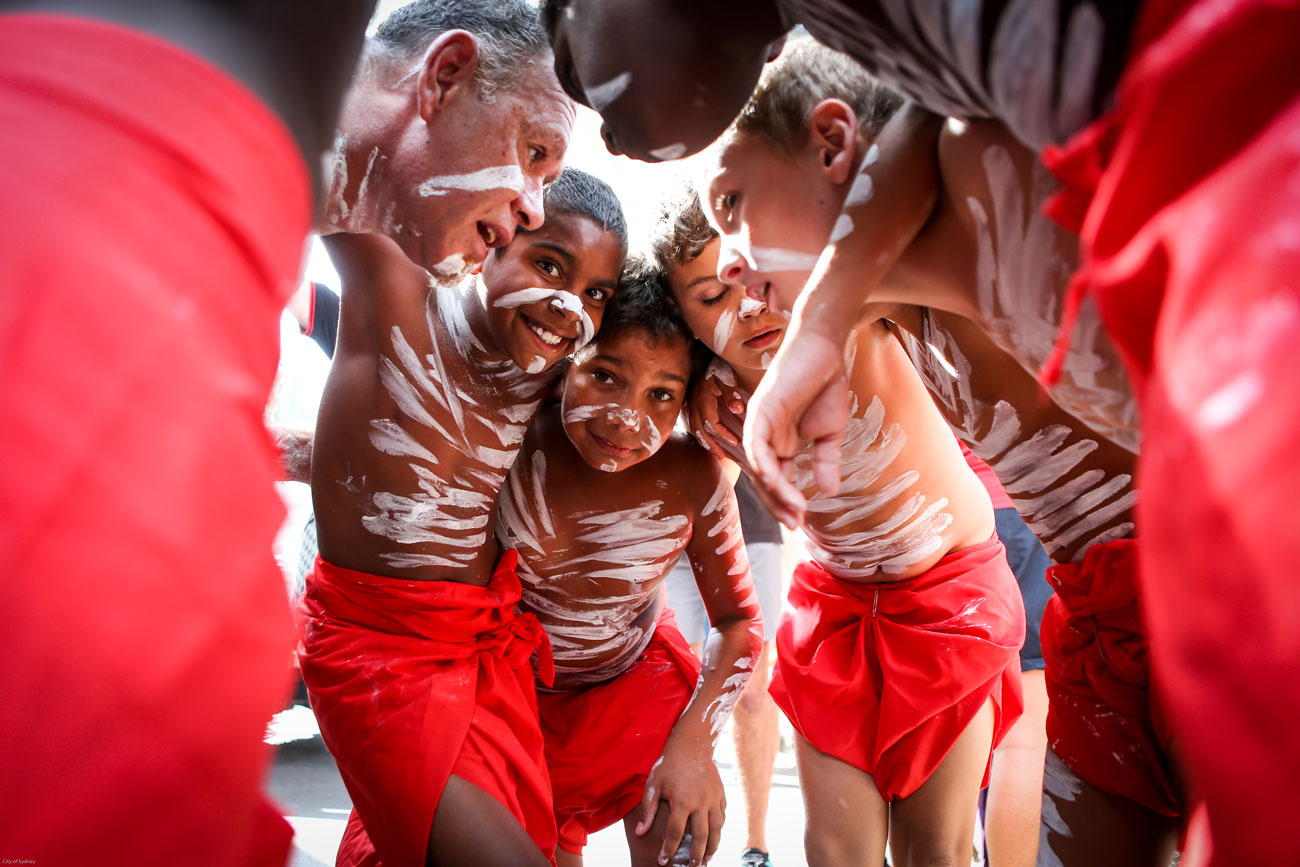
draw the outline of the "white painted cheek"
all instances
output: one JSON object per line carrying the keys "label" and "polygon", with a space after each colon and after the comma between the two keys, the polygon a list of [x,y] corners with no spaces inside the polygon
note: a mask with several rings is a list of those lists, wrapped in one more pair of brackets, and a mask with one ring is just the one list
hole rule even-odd
{"label": "white painted cheek", "polygon": [[574,347],[575,351],[584,347],[595,337],[595,327],[590,317],[584,309],[579,311],[579,334]]}
{"label": "white painted cheek", "polygon": [[662,435],[652,419],[646,417],[646,422],[649,435],[644,442],[645,447],[652,453],[657,451],[662,444],[663,440]]}
{"label": "white painted cheek", "polygon": [[585,93],[588,103],[597,113],[601,113],[624,93],[632,80],[631,72],[625,72],[608,81],[586,89]]}
{"label": "white painted cheek", "polygon": [[762,354],[760,360],[761,368],[765,370],[769,369],[773,360],[773,355],[770,351]]}
{"label": "white painted cheek", "polygon": [[665,147],[653,149],[648,152],[650,156],[662,161],[671,161],[681,158],[686,152],[686,146],[682,143],[675,143]]}
{"label": "white painted cheek", "polygon": [[500,189],[507,189],[519,194],[524,188],[524,180],[523,173],[517,165],[505,165],[485,168],[469,173],[432,177],[418,186],[417,193],[423,197],[438,196],[445,195],[452,190],[478,192]]}
{"label": "white painted cheek", "polygon": [[730,339],[737,321],[736,312],[729,310],[725,310],[716,324],[712,340],[712,346],[715,352],[720,354],[724,352]]}
{"label": "white painted cheek", "polygon": [[526,305],[538,301],[550,298],[553,304],[560,299],[556,298],[560,293],[552,289],[534,287],[518,290],[502,296],[493,302],[494,307],[508,309]]}

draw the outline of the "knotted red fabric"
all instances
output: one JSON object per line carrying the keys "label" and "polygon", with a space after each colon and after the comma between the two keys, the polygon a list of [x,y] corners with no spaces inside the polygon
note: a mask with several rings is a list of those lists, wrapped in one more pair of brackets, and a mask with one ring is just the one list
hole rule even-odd
{"label": "knotted red fabric", "polygon": [[995,733],[989,754],[1024,710],[1018,652],[1026,634],[1022,597],[997,538],[949,554],[923,575],[895,583],[861,584],[837,580],[816,563],[802,562],[795,569],[788,600],[793,609],[784,615],[777,634],[778,655],[770,691],[797,731],[813,746],[870,774],[885,800],[909,797],[927,780],[990,697],[995,708]]}
{"label": "knotted red fabric", "polygon": [[649,772],[661,756],[668,737],[694,693],[702,666],[677,628],[673,611],[665,606],[649,645],[629,670],[607,682],[581,689],[539,693],[538,699],[547,760],[553,788],[560,845],[564,850],[581,855],[589,835],[621,820],[642,800]]}
{"label": "knotted red fabric", "polygon": [[1084,203],[1077,291],[1091,295],[1130,368],[1144,414],[1143,453],[1139,466],[1142,598],[1153,651],[1152,668],[1177,730],[1179,751],[1192,785],[1205,799],[1216,864],[1300,863],[1300,838],[1282,833],[1300,808],[1300,740],[1295,734],[1300,705],[1300,588],[1295,579],[1300,550],[1294,503],[1300,475],[1294,444],[1300,421],[1300,149],[1300,4],[1293,0],[1149,0],[1115,111],[1061,154],[1073,165],[1096,164],[1092,188],[1071,193]]}
{"label": "knotted red fabric", "polygon": [[553,677],[549,643],[535,616],[515,611],[522,592],[516,573],[517,551],[505,551],[486,587],[453,582],[396,579],[342,568],[318,558],[304,595],[305,628],[299,651],[300,666],[325,743],[335,758],[356,810],[339,851],[338,864],[423,867],[435,810],[449,777],[454,774],[490,793],[510,810],[548,858],[556,846],[555,822],[539,727],[532,658],[537,652],[539,673],[546,683]]}
{"label": "knotted red fabric", "polygon": [[270,551],[285,511],[273,487],[279,466],[262,418],[277,365],[279,316],[294,284],[311,218],[310,193],[303,158],[277,116],[224,72],[161,40],[117,26],[69,16],[2,15],[0,27],[0,159],[6,167],[0,211],[0,456],[0,779],[0,837],[6,857],[42,864],[285,864],[290,829],[260,795],[270,751],[263,743],[267,722],[289,697],[293,632],[283,580]]}
{"label": "knotted red fabric", "polygon": [[1166,755],[1170,735],[1150,689],[1150,651],[1138,604],[1138,545],[1132,540],[1119,540],[1090,547],[1081,563],[1057,565],[1048,570],[1048,579],[1056,591],[1045,609],[1040,636],[1044,652],[1049,705],[1047,728],[1049,746],[1077,776],[1099,789],[1131,799],[1162,815],[1177,816],[1183,812],[1182,800],[1174,784]]}

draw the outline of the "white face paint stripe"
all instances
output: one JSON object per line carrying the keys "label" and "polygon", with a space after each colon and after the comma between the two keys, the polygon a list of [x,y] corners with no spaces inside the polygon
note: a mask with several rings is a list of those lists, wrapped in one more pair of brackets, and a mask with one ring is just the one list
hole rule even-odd
{"label": "white face paint stripe", "polygon": [[660,148],[652,149],[648,152],[650,156],[662,161],[670,161],[678,159],[685,155],[687,149],[684,143],[676,143]]}
{"label": "white face paint stripe", "polygon": [[430,178],[419,185],[416,192],[423,197],[444,195],[453,190],[479,192],[500,189],[522,192],[524,185],[524,175],[516,164],[484,168],[470,173],[440,176]]}
{"label": "white face paint stripe", "polygon": [[618,99],[631,83],[632,77],[631,72],[624,72],[604,83],[584,89],[588,103],[597,113],[601,113],[611,104]]}
{"label": "white face paint stripe", "polygon": [[808,253],[780,248],[762,247],[750,247],[750,253],[755,270],[761,273],[798,272],[813,270],[819,260],[820,254]]}

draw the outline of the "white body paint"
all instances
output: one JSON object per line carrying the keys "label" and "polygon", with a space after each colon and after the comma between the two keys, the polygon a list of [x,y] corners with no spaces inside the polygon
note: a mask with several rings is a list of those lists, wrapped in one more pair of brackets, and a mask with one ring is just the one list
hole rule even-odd
{"label": "white body paint", "polygon": [[749,247],[751,264],[757,272],[768,274],[772,273],[810,271],[814,269],[821,255],[771,247]]}
{"label": "white body paint", "polygon": [[[361,523],[370,533],[392,540],[399,547],[382,557],[392,568],[463,568],[482,555],[492,517],[494,502],[547,384],[528,376],[509,362],[482,358],[483,347],[470,329],[463,305],[477,302],[466,289],[435,285],[426,308],[426,320],[432,352],[419,355],[397,325],[391,329],[392,354],[379,357],[379,380],[402,414],[396,418],[380,418],[370,421],[370,443],[383,454],[409,459],[412,483],[409,489],[374,493]],[[471,466],[449,476],[430,449],[422,444],[436,437],[468,458]],[[509,397],[515,403],[489,415],[474,397],[484,389]],[[449,365],[448,352],[460,354],[460,364]]]}
{"label": "white body paint", "polygon": [[[966,200],[975,224],[977,248],[977,303],[990,338],[1035,376],[1052,349],[1059,330],[1061,307],[1057,294],[1043,288],[1064,285],[1074,266],[1063,258],[1058,245],[1059,229],[1047,216],[1035,210],[1026,211],[1024,193],[1015,164],[1006,149],[996,146],[986,149],[983,162],[990,189],[994,191],[992,216],[973,196]],[[1140,445],[1138,407],[1123,365],[1106,333],[1093,303],[1083,302],[1060,377],[1050,394],[1064,409],[1107,438],[1136,453]],[[1040,166],[1036,168],[1046,191],[1050,183]]]}
{"label": "white body paint", "polygon": [[421,183],[417,189],[418,194],[424,197],[445,195],[452,191],[482,191],[505,189],[521,192],[524,187],[524,178],[521,170],[516,164],[484,168],[470,173],[433,177]]}
{"label": "white body paint", "polygon": [[923,321],[923,341],[906,334],[905,343],[912,360],[938,405],[971,445],[971,450],[993,468],[1018,510],[1053,558],[1068,548],[1078,546],[1073,559],[1079,560],[1088,546],[1132,535],[1131,513],[1137,498],[1130,473],[1108,474],[1099,467],[1078,472],[1080,465],[1099,447],[1096,440],[1080,436],[1063,425],[1050,425],[1039,430],[1024,431],[1016,409],[1002,400],[980,401],[973,394],[972,376],[978,375],[950,335],[928,316]]}
{"label": "white body paint", "polygon": [[586,89],[585,94],[589,104],[597,113],[601,113],[611,104],[618,99],[631,83],[632,77],[631,72],[623,72],[612,79],[601,84]]}
{"label": "white body paint", "polygon": [[658,160],[665,161],[671,161],[681,158],[686,152],[686,146],[682,143],[676,143],[663,147],[649,150],[649,155]]}

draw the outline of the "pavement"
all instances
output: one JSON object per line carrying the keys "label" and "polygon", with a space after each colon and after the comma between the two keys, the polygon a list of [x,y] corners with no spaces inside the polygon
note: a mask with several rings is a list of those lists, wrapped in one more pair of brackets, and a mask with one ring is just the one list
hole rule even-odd
{"label": "pavement", "polygon": [[[290,867],[328,867],[332,864],[352,805],[336,768],[318,733],[310,709],[300,704],[276,717],[269,740],[279,741],[267,789],[295,828],[295,847]],[[767,839],[774,867],[807,867],[802,853],[803,807],[791,750],[785,749],[777,755],[767,825]],[[711,863],[723,867],[738,865],[746,834],[742,794],[738,779],[730,732],[724,730],[715,757],[725,787],[728,809],[719,851]],[[630,867],[622,823],[592,835],[585,853],[585,863],[591,867]],[[788,724],[782,719],[784,744],[790,743]]]}

